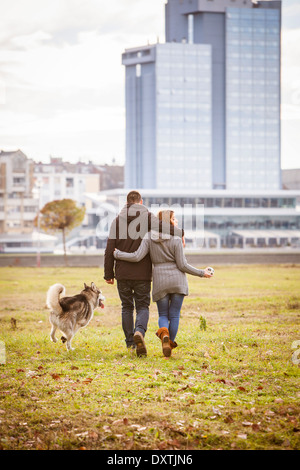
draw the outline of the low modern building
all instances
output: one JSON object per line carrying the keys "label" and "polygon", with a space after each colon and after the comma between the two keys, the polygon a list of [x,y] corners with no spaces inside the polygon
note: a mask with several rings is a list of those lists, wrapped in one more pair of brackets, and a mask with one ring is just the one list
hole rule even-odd
{"label": "low modern building", "polygon": [[19,234],[0,234],[0,253],[33,253],[37,252],[44,253],[53,253],[57,242],[57,237],[48,234],[40,233],[36,231],[32,231],[31,233]]}
{"label": "low modern building", "polygon": [[[209,190],[200,192],[191,190],[155,190],[141,189],[143,202],[152,212],[157,213],[160,208],[170,208],[174,210],[180,226],[185,228],[187,247],[196,248],[233,248],[290,246],[296,248],[300,248],[300,191],[239,191]],[[97,228],[92,235],[97,238],[97,245],[104,247],[107,239],[110,223],[125,203],[128,189],[101,192],[87,195],[92,202],[92,207],[89,211],[92,218],[99,221]]]}

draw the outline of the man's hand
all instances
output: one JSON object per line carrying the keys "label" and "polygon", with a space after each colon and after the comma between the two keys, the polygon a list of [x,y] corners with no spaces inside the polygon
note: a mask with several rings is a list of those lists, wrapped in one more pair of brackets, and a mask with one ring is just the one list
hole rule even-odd
{"label": "man's hand", "polygon": [[109,279],[111,280],[106,280],[106,283],[109,284],[113,285],[114,283],[114,279]]}

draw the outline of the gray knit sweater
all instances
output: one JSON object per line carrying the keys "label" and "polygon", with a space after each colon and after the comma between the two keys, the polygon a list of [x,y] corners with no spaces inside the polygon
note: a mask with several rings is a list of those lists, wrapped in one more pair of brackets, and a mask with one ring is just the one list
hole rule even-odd
{"label": "gray knit sweater", "polygon": [[153,301],[157,301],[170,293],[176,293],[188,295],[188,284],[185,272],[200,277],[204,277],[204,270],[196,268],[188,264],[184,254],[182,242],[181,238],[165,235],[159,236],[157,232],[149,232],[143,240],[138,250],[132,253],[123,252],[119,250],[114,251],[114,258],[133,262],[139,262],[146,254],[150,252],[153,268],[153,284],[152,295]]}

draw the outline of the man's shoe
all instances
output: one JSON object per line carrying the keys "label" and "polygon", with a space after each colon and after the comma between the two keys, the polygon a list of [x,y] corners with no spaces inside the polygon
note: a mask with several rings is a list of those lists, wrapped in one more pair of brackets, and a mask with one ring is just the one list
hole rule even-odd
{"label": "man's shoe", "polygon": [[145,343],[144,338],[141,332],[137,331],[136,331],[133,337],[136,347],[136,353],[138,357],[145,356],[147,356],[147,352]]}

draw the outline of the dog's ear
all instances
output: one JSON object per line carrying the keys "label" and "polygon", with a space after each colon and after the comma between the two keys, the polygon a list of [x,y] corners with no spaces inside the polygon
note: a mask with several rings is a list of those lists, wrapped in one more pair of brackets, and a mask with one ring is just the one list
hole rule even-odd
{"label": "dog's ear", "polygon": [[84,283],[84,287],[86,290],[87,286],[86,283]]}
{"label": "dog's ear", "polygon": [[91,288],[94,290],[96,290],[96,284],[95,286],[94,282],[91,283]]}

